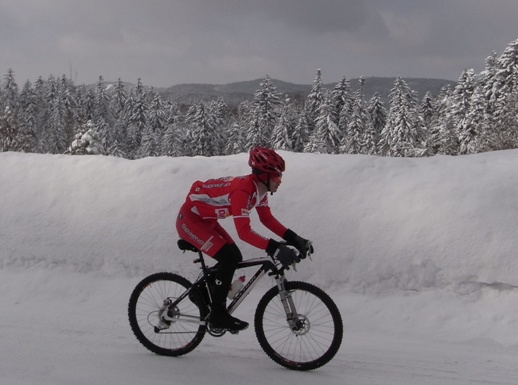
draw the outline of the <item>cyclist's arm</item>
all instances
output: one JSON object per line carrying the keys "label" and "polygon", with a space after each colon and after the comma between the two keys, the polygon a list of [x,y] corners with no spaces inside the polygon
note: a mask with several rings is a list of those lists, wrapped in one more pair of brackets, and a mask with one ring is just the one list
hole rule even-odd
{"label": "cyclist's arm", "polygon": [[250,212],[247,208],[249,195],[246,191],[239,190],[232,193],[230,198],[231,204],[231,209],[237,233],[240,239],[260,249],[266,250],[269,240],[268,238],[264,237],[256,232],[251,227]]}
{"label": "cyclist's arm", "polygon": [[273,215],[270,208],[267,204],[260,204],[256,209],[261,223],[271,231],[280,237],[283,238],[287,230],[287,228],[278,221]]}

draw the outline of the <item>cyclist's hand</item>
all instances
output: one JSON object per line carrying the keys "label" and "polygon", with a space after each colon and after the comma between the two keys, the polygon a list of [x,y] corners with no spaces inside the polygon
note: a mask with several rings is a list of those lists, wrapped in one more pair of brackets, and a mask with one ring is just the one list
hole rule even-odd
{"label": "cyclist's hand", "polygon": [[300,253],[300,258],[304,259],[314,253],[314,249],[311,241],[303,238],[298,235],[291,230],[288,230],[284,236],[284,238],[288,244],[294,246]]}
{"label": "cyclist's hand", "polygon": [[285,269],[289,270],[289,268],[292,264],[300,262],[300,257],[290,248],[284,244],[278,242],[272,239],[270,239],[266,252],[272,257],[280,262]]}

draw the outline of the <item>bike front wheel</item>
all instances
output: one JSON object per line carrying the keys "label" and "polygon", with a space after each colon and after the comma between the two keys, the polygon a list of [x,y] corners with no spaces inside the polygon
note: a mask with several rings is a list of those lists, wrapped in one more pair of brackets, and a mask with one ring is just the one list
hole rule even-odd
{"label": "bike front wheel", "polygon": [[285,287],[294,304],[296,315],[290,327],[286,312],[280,296],[278,287],[273,287],[263,296],[258,305],[255,315],[255,330],[258,341],[265,353],[275,362],[287,368],[301,371],[312,370],[322,366],[329,362],[335,355],[340,347],[343,335],[343,326],[340,313],[335,303],[323,290],[309,283],[296,281],[292,282],[286,282]]}
{"label": "bike front wheel", "polygon": [[[206,326],[201,320],[205,319],[208,309],[201,303],[195,303],[187,296],[170,310],[167,306],[181,296],[192,285],[186,278],[174,273],[164,272],[150,275],[141,281],[135,288],[130,297],[128,308],[128,315],[131,328],[137,339],[148,349],[156,354],[170,356],[180,356],[188,353],[198,346],[204,337],[206,330]],[[166,323],[161,316],[164,311],[169,311]]]}

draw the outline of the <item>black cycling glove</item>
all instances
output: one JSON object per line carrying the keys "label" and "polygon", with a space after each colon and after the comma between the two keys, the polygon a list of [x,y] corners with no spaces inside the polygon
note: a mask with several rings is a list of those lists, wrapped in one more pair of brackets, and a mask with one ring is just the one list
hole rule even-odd
{"label": "black cycling glove", "polygon": [[285,233],[283,237],[287,242],[290,245],[294,246],[300,252],[302,260],[303,259],[310,255],[314,253],[314,249],[311,241],[310,241],[299,236],[292,230],[288,229]]}
{"label": "black cycling glove", "polygon": [[294,251],[284,244],[276,241],[270,238],[268,245],[266,249],[267,254],[280,262],[284,268],[286,268],[288,271],[291,264],[300,262],[300,258]]}

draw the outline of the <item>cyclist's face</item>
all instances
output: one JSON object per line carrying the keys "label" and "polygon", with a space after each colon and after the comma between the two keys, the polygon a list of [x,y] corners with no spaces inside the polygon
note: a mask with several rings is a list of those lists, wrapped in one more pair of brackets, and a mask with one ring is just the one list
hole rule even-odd
{"label": "cyclist's face", "polygon": [[279,174],[270,174],[269,179],[270,177],[270,191],[272,192],[276,192],[280,185],[282,181],[282,173],[277,173]]}

